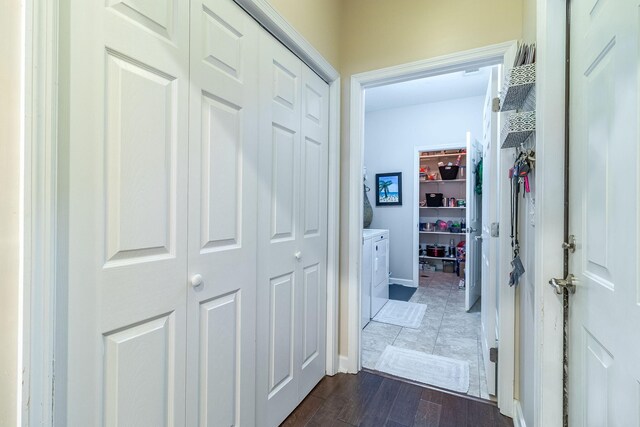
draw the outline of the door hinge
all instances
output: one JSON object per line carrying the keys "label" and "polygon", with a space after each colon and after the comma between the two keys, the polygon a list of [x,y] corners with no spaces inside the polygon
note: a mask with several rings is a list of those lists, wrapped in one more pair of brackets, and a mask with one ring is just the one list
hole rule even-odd
{"label": "door hinge", "polygon": [[489,359],[491,362],[496,363],[498,362],[498,349],[497,347],[493,347],[489,349]]}
{"label": "door hinge", "polygon": [[490,229],[490,233],[491,237],[499,237],[499,223],[495,222],[496,223],[492,223]]}
{"label": "door hinge", "polygon": [[566,242],[562,242],[562,249],[567,250],[572,253],[575,253],[576,247],[576,240],[574,235],[570,235],[568,240],[570,241]]}
{"label": "door hinge", "polygon": [[560,279],[554,278],[550,279],[549,283],[555,290],[556,294],[561,295],[563,294],[563,289],[567,288],[570,294],[575,293],[576,289],[577,279],[573,274],[569,274],[565,279]]}
{"label": "door hinge", "polygon": [[492,103],[492,111],[498,113],[496,112],[500,112],[500,98],[496,97],[497,98],[493,98]]}

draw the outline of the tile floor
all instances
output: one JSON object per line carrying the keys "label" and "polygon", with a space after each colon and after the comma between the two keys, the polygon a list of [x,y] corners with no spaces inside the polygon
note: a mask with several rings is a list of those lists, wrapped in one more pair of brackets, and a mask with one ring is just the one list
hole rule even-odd
{"label": "tile floor", "polygon": [[427,275],[428,277],[421,277],[419,287],[409,301],[428,305],[420,329],[413,329],[371,321],[362,331],[362,363],[365,368],[374,369],[377,361],[388,344],[413,350],[423,351],[427,353],[468,361],[470,368],[470,386],[468,394],[486,399],[492,398],[487,391],[486,379],[480,341],[480,301],[477,302],[470,312],[466,312],[464,307],[465,291],[458,288],[459,279],[455,274],[439,272],[421,272],[421,276]]}

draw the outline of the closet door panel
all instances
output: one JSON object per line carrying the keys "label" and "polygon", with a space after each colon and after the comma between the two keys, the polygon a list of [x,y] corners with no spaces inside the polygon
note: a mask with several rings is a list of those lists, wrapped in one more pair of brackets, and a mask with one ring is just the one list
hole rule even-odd
{"label": "closet door panel", "polygon": [[257,159],[257,88],[258,26],[249,16],[230,0],[191,0],[191,24],[189,166],[189,202],[188,327],[187,360],[189,368],[187,375],[187,426],[255,425],[255,343]]}
{"label": "closet door panel", "polygon": [[260,41],[260,113],[259,176],[258,255],[257,360],[262,369],[257,370],[257,419],[267,426],[278,425],[298,403],[298,371],[302,354],[298,327],[301,310],[301,286],[299,253],[299,213],[301,129],[301,61],[263,31]]}
{"label": "closet door panel", "polygon": [[299,323],[303,352],[299,367],[300,373],[299,393],[301,399],[309,393],[325,374],[326,360],[326,278],[328,175],[328,128],[329,94],[328,85],[307,67],[303,67],[301,131],[301,181],[299,213],[300,221],[299,245],[301,253],[301,266],[303,273],[303,281],[302,300],[300,305],[303,309]]}
{"label": "closet door panel", "polygon": [[68,136],[68,204],[65,211],[69,234],[64,238],[68,243],[68,307],[65,336],[68,353],[66,415],[67,424],[75,426],[111,425],[184,425],[184,395],[185,379],[187,234],[188,47],[189,6],[185,0],[151,2],[129,1],[92,2],[71,0],[68,19],[69,44],[61,47],[69,61],[69,91],[61,91],[61,104],[68,106],[68,118],[60,124]]}

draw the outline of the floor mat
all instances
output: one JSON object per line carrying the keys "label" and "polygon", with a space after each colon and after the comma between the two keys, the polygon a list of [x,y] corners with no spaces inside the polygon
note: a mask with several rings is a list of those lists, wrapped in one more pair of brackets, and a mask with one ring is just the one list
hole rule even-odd
{"label": "floor mat", "polygon": [[427,304],[421,304],[401,301],[389,300],[382,308],[372,320],[377,322],[386,323],[409,328],[419,329],[427,308]]}
{"label": "floor mat", "polygon": [[409,301],[418,288],[412,287],[395,284],[389,284],[389,298],[392,300],[405,301]]}
{"label": "floor mat", "polygon": [[401,348],[388,345],[376,364],[375,369],[392,375],[430,385],[462,393],[467,393],[469,389],[469,366],[468,362]]}

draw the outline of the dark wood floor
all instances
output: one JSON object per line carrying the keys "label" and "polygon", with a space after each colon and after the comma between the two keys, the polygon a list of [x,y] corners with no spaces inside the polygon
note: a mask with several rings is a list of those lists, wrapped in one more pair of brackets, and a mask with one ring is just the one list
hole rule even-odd
{"label": "dark wood floor", "polygon": [[425,388],[362,371],[358,375],[340,374],[333,377],[325,377],[311,393],[285,421],[282,426],[356,426],[397,427],[427,426],[432,427],[463,427],[467,426],[490,427],[513,427],[511,418],[502,416],[495,405]]}

